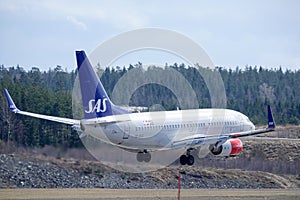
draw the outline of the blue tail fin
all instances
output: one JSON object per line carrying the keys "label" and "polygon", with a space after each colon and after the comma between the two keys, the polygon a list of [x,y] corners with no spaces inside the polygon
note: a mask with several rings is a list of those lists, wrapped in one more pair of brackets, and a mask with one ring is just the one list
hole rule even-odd
{"label": "blue tail fin", "polygon": [[82,103],[84,110],[84,115],[85,119],[89,119],[94,118],[120,114],[128,114],[129,112],[121,108],[114,105],[110,100],[103,86],[94,70],[89,61],[84,51],[76,51],[76,56],[78,71],[80,82],[81,93],[82,99]]}

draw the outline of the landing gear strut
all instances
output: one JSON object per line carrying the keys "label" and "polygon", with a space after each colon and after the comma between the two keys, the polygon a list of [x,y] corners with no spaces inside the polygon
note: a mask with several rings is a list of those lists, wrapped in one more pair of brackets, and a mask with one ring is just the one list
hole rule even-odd
{"label": "landing gear strut", "polygon": [[147,163],[151,161],[151,156],[150,152],[149,152],[146,150],[138,152],[136,157],[138,162],[143,162],[143,161]]}
{"label": "landing gear strut", "polygon": [[190,154],[190,150],[188,150],[186,154],[187,155],[181,155],[180,158],[180,164],[182,165],[186,165],[186,164],[190,166],[194,164],[194,157]]}

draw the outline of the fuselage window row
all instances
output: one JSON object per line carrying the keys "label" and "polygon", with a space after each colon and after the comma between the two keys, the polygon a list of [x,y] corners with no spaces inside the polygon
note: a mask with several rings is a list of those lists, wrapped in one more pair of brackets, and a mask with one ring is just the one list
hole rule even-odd
{"label": "fuselage window row", "polygon": [[221,122],[198,123],[188,124],[181,124],[163,125],[150,125],[140,126],[136,127],[136,131],[145,131],[150,130],[163,129],[165,130],[170,129],[187,128],[207,127],[214,126],[232,125],[236,125],[239,123],[236,121],[227,121],[223,122],[219,121]]}

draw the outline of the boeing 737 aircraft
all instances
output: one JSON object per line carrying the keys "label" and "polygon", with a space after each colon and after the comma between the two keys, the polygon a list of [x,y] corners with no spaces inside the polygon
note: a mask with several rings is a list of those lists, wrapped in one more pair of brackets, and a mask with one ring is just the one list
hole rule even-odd
{"label": "boeing 737 aircraft", "polygon": [[241,153],[243,146],[242,141],[238,138],[269,132],[275,130],[275,124],[270,107],[268,105],[268,124],[267,128],[255,130],[255,127],[248,117],[241,113],[233,110],[225,109],[201,109],[181,110],[157,112],[131,113],[124,109],[113,104],[107,94],[104,88],[89,61],[84,51],[76,51],[76,56],[84,114],[84,119],[80,120],[57,117],[38,114],[22,111],[17,108],[6,88],[4,91],[11,111],[15,113],[66,124],[70,125],[82,134],[91,136],[126,150],[137,153],[137,161],[142,162],[149,162],[151,159],[151,152],[155,151],[164,150],[185,149],[185,153],[180,156],[180,164],[194,165],[194,160],[193,151],[198,152],[198,157],[203,157],[210,153],[217,156],[234,156]]}

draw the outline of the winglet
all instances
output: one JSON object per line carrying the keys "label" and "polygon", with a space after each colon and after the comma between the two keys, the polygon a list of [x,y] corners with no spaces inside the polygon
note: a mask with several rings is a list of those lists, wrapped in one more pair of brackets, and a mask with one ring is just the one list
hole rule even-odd
{"label": "winglet", "polygon": [[4,87],[4,92],[9,105],[9,107],[12,112],[17,113],[20,111],[16,106],[9,93],[7,89],[5,88]]}
{"label": "winglet", "polygon": [[270,105],[268,105],[268,129],[273,130],[275,129],[275,123],[272,112]]}

